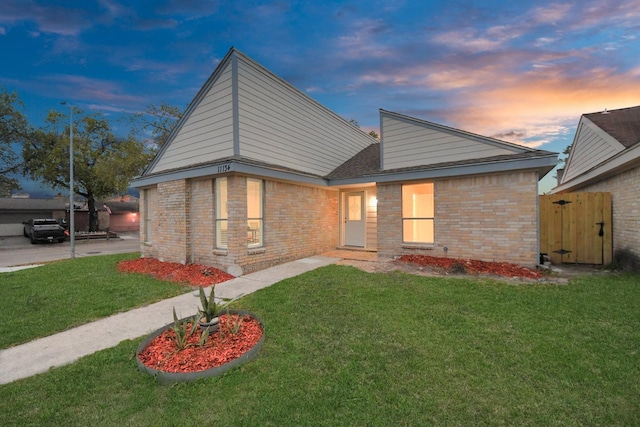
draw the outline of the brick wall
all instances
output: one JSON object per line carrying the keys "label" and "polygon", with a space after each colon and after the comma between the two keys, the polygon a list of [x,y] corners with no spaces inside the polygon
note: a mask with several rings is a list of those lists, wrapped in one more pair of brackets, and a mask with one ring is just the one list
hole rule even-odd
{"label": "brick wall", "polygon": [[636,256],[640,256],[640,167],[636,167],[632,169],[603,180],[597,183],[580,189],[576,192],[610,192],[612,201],[613,241],[613,246],[614,254],[617,250],[626,249],[631,250]]}
{"label": "brick wall", "polygon": [[[338,244],[338,192],[329,190],[272,181],[265,181],[264,192],[264,248],[247,251],[246,247],[239,251],[237,262],[245,273],[258,270],[289,261],[323,253],[336,248]],[[246,235],[246,219],[242,225]]]}
{"label": "brick wall", "polygon": [[209,265],[213,262],[213,252],[215,244],[214,210],[214,195],[213,182],[210,178],[205,180],[197,180],[191,182],[191,197],[192,203],[196,206],[191,210],[190,233],[190,238],[191,244],[189,262],[200,264]]}
{"label": "brick wall", "polygon": [[[179,180],[158,184],[157,188],[149,191],[149,209],[152,219],[151,242],[147,242],[144,226],[141,230],[142,255],[172,262],[192,262],[216,267],[235,275],[244,274],[292,260],[323,253],[333,249],[338,245],[338,192],[329,190],[271,181],[264,181],[264,244],[262,248],[247,249],[247,211],[246,176],[227,176],[228,202],[228,249],[215,249],[215,204],[214,183],[212,179],[192,181]],[[141,192],[141,221],[145,221],[149,213],[144,212],[145,198]]]}
{"label": "brick wall", "polygon": [[391,257],[404,254],[418,254],[478,259],[488,261],[504,261],[532,267],[538,263],[537,204],[537,174],[533,172],[519,172],[435,180],[435,245],[421,247],[402,243],[401,184],[378,184],[378,257]]}
{"label": "brick wall", "polygon": [[152,243],[158,259],[162,261],[167,261],[184,263],[188,262],[190,253],[189,247],[190,235],[190,203],[191,187],[186,180],[176,180],[157,184],[157,202],[154,216],[157,222],[157,228],[154,232]]}

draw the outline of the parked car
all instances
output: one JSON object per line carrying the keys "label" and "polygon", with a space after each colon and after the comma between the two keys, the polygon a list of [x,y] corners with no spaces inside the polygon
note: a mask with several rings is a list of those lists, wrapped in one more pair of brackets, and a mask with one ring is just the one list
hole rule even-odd
{"label": "parked car", "polygon": [[29,238],[33,245],[39,241],[57,241],[61,243],[65,241],[66,237],[65,229],[54,219],[31,219],[23,223],[23,235]]}

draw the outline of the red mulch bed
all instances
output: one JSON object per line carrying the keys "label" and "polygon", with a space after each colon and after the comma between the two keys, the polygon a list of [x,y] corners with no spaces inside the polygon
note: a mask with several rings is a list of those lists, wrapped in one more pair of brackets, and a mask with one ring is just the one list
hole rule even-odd
{"label": "red mulch bed", "polygon": [[[168,329],[152,340],[149,344],[138,356],[139,360],[145,365],[153,369],[175,373],[197,372],[217,367],[232,361],[243,355],[256,345],[263,335],[263,331],[259,322],[251,316],[244,316],[241,326],[237,334],[225,332],[224,337],[220,338],[219,331],[211,335],[203,348],[198,345],[201,334],[199,327],[195,324],[198,329],[188,340],[190,346],[178,352],[172,337],[176,335],[172,329]],[[219,326],[223,331],[227,331],[227,315],[221,315]],[[232,320],[236,319],[238,315],[231,314]]]}
{"label": "red mulch bed", "polygon": [[458,272],[465,271],[470,274],[488,274],[514,278],[518,277],[523,278],[537,279],[543,277],[540,271],[534,270],[514,264],[503,262],[489,262],[476,260],[458,259],[418,255],[403,255],[397,261],[405,263],[415,264],[424,267],[429,267],[446,271],[447,272]]}
{"label": "red mulch bed", "polygon": [[233,279],[234,276],[215,268],[198,264],[185,264],[169,262],[162,262],[153,258],[139,258],[137,259],[121,261],[118,265],[118,270],[122,272],[132,272],[150,275],[159,279],[181,283],[188,283],[195,286],[201,286],[205,287]]}

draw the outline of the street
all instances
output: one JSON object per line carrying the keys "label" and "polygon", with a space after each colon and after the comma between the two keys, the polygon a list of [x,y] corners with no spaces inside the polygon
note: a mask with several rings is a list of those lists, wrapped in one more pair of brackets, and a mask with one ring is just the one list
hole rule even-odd
{"label": "street", "polygon": [[[9,267],[36,264],[70,258],[70,242],[58,243],[45,243],[31,244],[28,238],[20,236],[12,236],[8,237],[0,237],[0,267]],[[134,252],[140,251],[139,233],[122,233],[118,238],[91,240],[75,240],[75,253],[77,258],[89,256]]]}

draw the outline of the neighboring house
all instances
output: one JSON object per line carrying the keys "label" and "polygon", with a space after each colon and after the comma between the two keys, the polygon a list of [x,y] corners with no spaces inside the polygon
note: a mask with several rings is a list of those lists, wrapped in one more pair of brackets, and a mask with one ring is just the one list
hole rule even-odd
{"label": "neighboring house", "polygon": [[99,213],[99,221],[102,229],[108,229],[114,232],[134,232],[139,230],[139,204],[137,199],[128,197],[126,201],[117,199],[101,202],[96,206],[102,206]]}
{"label": "neighboring house", "polygon": [[553,189],[551,193],[580,192],[609,192],[611,196],[613,219],[613,251],[628,250],[640,257],[640,106],[627,108],[581,115],[573,142],[571,151],[564,170],[559,180],[559,185]]}
{"label": "neighboring house", "polygon": [[538,261],[538,181],[556,165],[557,154],[516,145],[391,112],[380,110],[381,142],[374,139],[235,49],[231,49],[193,100],[166,143],[134,186],[140,188],[141,256],[183,263],[192,262],[215,266],[236,275],[339,248],[375,251],[384,258],[414,253],[459,258],[506,261],[534,267]]}
{"label": "neighboring house", "polygon": [[47,199],[39,199],[21,198],[0,198],[0,236],[23,235],[23,222],[33,218],[51,218],[59,220],[65,217],[66,207],[65,200],[61,198]]}

